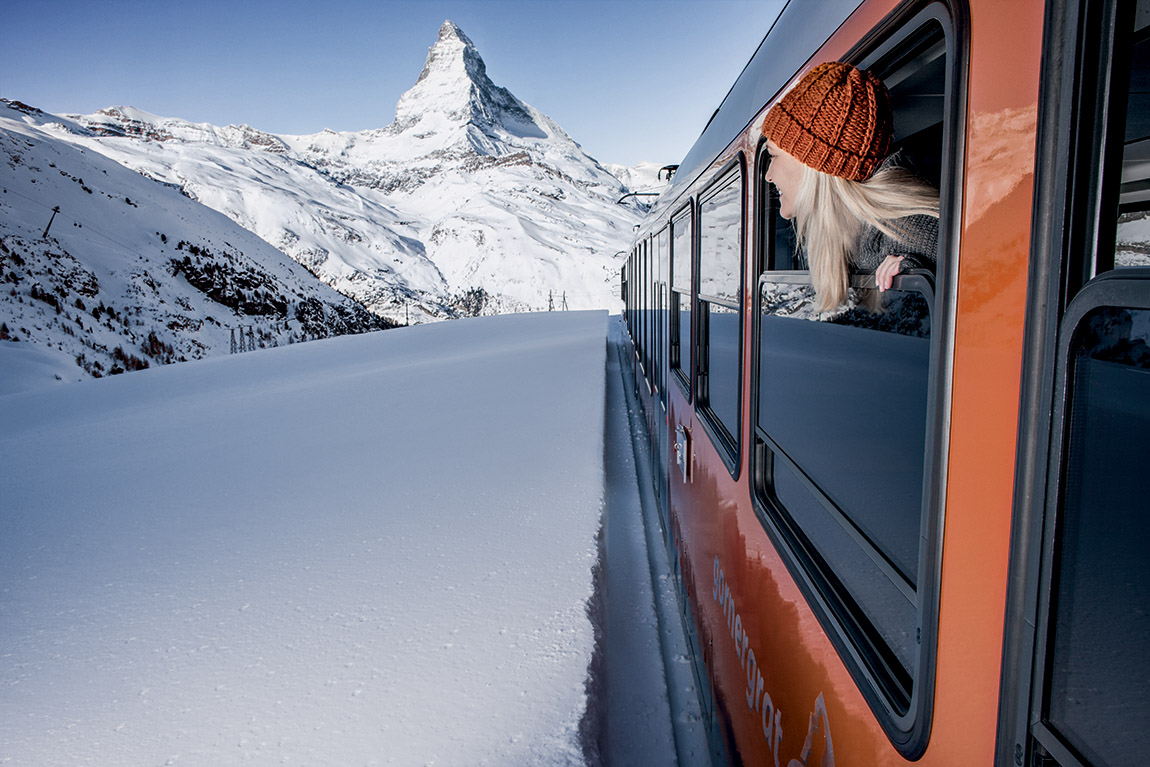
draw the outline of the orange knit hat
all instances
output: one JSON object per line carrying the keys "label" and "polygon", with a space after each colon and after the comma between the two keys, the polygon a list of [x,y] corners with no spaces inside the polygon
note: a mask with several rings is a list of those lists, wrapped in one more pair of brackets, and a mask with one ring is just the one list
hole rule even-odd
{"label": "orange knit hat", "polygon": [[767,113],[761,132],[780,148],[806,165],[822,172],[856,181],[863,181],[870,177],[887,155],[892,137],[892,116],[888,92],[882,82],[870,72],[839,62],[827,62],[812,69]]}

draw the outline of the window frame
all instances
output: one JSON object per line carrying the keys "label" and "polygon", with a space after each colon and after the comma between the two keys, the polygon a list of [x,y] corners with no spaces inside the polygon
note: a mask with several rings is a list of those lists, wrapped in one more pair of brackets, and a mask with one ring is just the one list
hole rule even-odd
{"label": "window frame", "polygon": [[[775,259],[769,184],[764,180],[767,162],[765,141],[760,142],[756,164],[756,258],[760,271],[753,300],[751,377],[751,493],[757,515],[893,746],[907,759],[919,759],[929,742],[933,716],[941,572],[942,531],[944,525],[958,253],[958,240],[966,92],[969,49],[967,10],[961,3],[933,2],[902,7],[874,28],[844,59],[866,69],[897,58],[899,51],[917,42],[926,27],[933,22],[942,29],[945,59],[939,190],[940,194],[939,261],[932,288],[930,356],[921,533],[916,594],[917,624],[917,651],[912,666],[909,690],[899,690],[897,681],[883,669],[883,653],[877,650],[850,605],[835,596],[841,585],[831,582],[796,544],[764,486],[768,472],[758,431],[759,345],[762,276],[769,272],[774,280],[784,274],[809,283],[809,270],[771,270]],[[894,287],[911,285],[909,276],[898,276]]]}
{"label": "window frame", "polygon": [[656,324],[658,335],[658,359],[657,378],[661,405],[665,410],[667,406],[667,379],[669,347],[670,320],[669,293],[671,241],[671,222],[667,221],[650,237],[655,251],[659,277],[656,286]]}
{"label": "window frame", "polygon": [[649,391],[652,384],[651,363],[651,357],[653,329],[651,323],[651,307],[652,285],[651,262],[647,239],[643,238],[638,245],[641,263],[642,281],[642,330],[643,339],[641,361],[643,372]]}
{"label": "window frame", "polygon": [[[694,304],[697,286],[697,271],[695,262],[697,250],[697,230],[694,200],[690,198],[669,217],[670,240],[669,245],[669,262],[670,266],[669,283],[670,314],[669,321],[669,364],[672,375],[690,405],[694,397],[695,342],[697,321]],[[686,293],[676,287],[676,266],[681,257],[676,251],[675,227],[679,221],[686,221],[690,228],[688,236],[689,251],[684,259],[691,267],[690,284]],[[685,341],[681,338],[682,324],[680,317],[683,302],[691,310],[690,325],[690,337]]]}
{"label": "window frame", "polygon": [[[732,477],[738,479],[741,462],[743,405],[744,338],[746,267],[746,164],[742,151],[719,170],[699,195],[695,223],[695,284],[694,325],[696,337],[695,372],[696,411],[700,414],[704,428]],[[731,184],[737,184],[739,196],[738,270],[739,276],[736,301],[731,301],[703,294],[702,289],[703,209],[706,204],[724,191]],[[708,344],[710,335],[709,310],[704,312],[704,305],[717,304],[736,311],[738,332],[737,346],[738,352],[735,400],[736,406],[734,430],[730,431],[710,405]]]}
{"label": "window frame", "polygon": [[629,257],[631,279],[630,284],[629,307],[630,323],[633,351],[637,359],[641,340],[639,324],[639,306],[638,302],[640,277],[638,267],[637,248],[632,247]]}

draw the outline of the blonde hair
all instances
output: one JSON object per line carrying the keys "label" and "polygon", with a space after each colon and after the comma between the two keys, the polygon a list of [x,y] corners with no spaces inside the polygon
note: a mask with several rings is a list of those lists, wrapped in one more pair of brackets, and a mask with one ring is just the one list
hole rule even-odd
{"label": "blonde hair", "polygon": [[863,226],[870,226],[899,241],[906,241],[906,234],[897,224],[898,220],[911,215],[939,216],[939,198],[937,190],[920,180],[905,168],[890,165],[882,167],[867,180],[859,182],[821,172],[803,164],[793,204],[793,222],[798,246],[806,251],[813,286],[816,293],[818,310],[825,311],[843,305],[848,299],[851,255]]}

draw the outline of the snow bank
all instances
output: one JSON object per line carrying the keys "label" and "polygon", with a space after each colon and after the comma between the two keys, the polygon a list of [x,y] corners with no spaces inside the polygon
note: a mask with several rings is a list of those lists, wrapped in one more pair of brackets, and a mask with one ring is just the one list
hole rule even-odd
{"label": "snow bank", "polygon": [[491,317],[334,339],[0,397],[0,742],[0,764],[437,764],[582,765],[579,732],[594,638],[587,615],[603,491],[605,312]]}
{"label": "snow bank", "polygon": [[0,395],[50,386],[52,381],[83,381],[87,376],[76,366],[74,359],[67,354],[37,343],[24,343],[8,341],[0,341]]}

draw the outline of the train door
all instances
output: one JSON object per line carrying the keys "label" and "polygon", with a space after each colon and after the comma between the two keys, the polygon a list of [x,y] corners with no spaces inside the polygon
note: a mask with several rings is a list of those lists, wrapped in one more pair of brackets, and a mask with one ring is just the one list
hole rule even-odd
{"label": "train door", "polygon": [[1029,288],[1021,434],[1015,492],[1011,590],[1009,595],[997,761],[1001,766],[1090,767],[1141,764],[1150,752],[1150,654],[1150,514],[1143,483],[1150,449],[1150,1],[1135,3],[1101,1],[1052,3],[1047,18],[1067,21],[1047,38],[1047,73],[1039,131],[1039,202]]}

